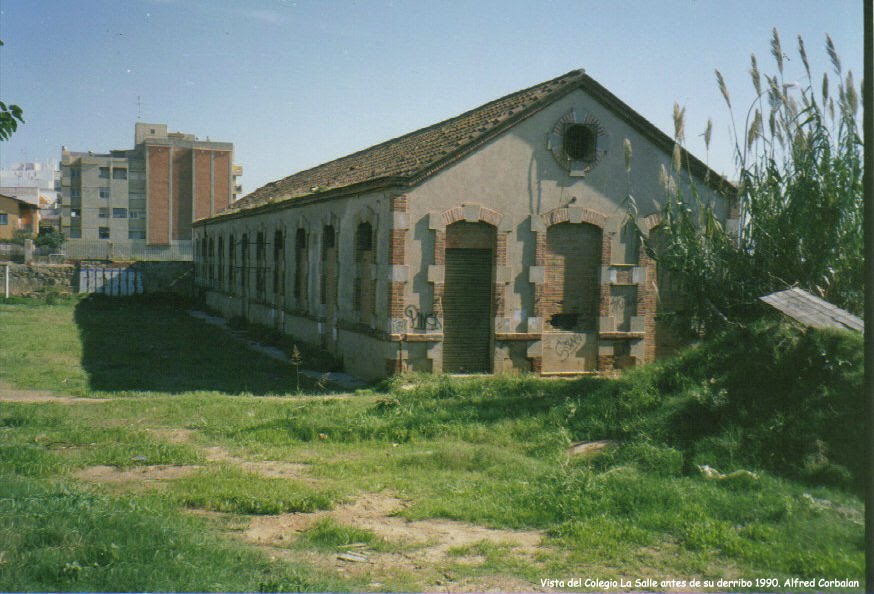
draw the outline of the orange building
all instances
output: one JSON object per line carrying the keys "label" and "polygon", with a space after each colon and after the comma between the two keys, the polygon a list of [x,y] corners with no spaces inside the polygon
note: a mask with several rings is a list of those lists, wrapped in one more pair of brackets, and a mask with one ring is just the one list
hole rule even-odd
{"label": "orange building", "polygon": [[0,194],[0,241],[13,239],[17,231],[27,231],[32,238],[37,235],[39,228],[39,215],[38,206],[29,203],[16,197]]}

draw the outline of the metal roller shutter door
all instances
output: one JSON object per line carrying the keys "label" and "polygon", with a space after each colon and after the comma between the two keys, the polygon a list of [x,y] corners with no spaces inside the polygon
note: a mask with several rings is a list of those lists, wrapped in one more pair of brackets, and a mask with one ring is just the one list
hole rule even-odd
{"label": "metal roller shutter door", "polygon": [[453,373],[491,372],[491,351],[492,251],[485,249],[447,249],[446,254],[444,296],[443,300],[444,320],[443,371]]}

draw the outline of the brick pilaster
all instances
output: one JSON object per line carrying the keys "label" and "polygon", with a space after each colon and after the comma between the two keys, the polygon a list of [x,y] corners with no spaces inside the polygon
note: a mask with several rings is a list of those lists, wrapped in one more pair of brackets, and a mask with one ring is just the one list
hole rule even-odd
{"label": "brick pilaster", "polygon": [[[404,265],[406,261],[406,242],[408,229],[393,229],[390,232],[389,259],[389,265]],[[390,280],[389,285],[388,307],[390,319],[403,318],[406,282]],[[391,197],[390,208],[392,212],[408,212],[408,200],[406,195]]]}
{"label": "brick pilaster", "polygon": [[608,372],[613,371],[614,367],[614,355],[598,355],[598,372]]}
{"label": "brick pilaster", "polygon": [[644,316],[644,358],[647,363],[656,360],[656,344],[657,338],[656,331],[657,299],[656,274],[657,270],[656,263],[647,252],[644,245],[641,245],[639,252],[639,264],[644,269],[646,278],[638,287],[638,316]]}

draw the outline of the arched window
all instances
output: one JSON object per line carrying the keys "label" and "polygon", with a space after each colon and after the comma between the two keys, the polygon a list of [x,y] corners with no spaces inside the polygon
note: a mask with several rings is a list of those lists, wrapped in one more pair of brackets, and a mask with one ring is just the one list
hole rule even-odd
{"label": "arched window", "polygon": [[207,270],[207,238],[206,234],[200,239],[200,244],[198,247],[199,251],[198,255],[198,259],[200,266],[200,275],[202,279],[206,279],[208,274]]}
{"label": "arched window", "polygon": [[240,283],[244,293],[248,283],[249,251],[248,238],[248,234],[243,234],[241,240],[241,274]]}
{"label": "arched window", "polygon": [[208,242],[207,261],[207,276],[208,280],[211,284],[214,278],[214,238],[210,237]]}
{"label": "arched window", "polygon": [[236,249],[235,238],[232,233],[229,238],[228,252],[228,279],[229,287],[232,292],[235,288],[236,276]]}
{"label": "arched window", "polygon": [[353,309],[359,313],[359,321],[366,324],[371,322],[374,311],[374,292],[373,268],[374,264],[373,231],[370,223],[365,222],[358,225],[356,230],[355,247],[356,276],[354,284]]}
{"label": "arched window", "polygon": [[307,238],[305,230],[301,228],[296,231],[295,244],[294,296],[300,305],[307,300],[307,281],[308,261]]}
{"label": "arched window", "polygon": [[264,298],[266,290],[266,254],[265,237],[263,232],[258,232],[256,238],[256,293],[259,298]]}
{"label": "arched window", "polygon": [[220,288],[223,288],[224,274],[224,241],[223,236],[220,236],[218,240],[217,255],[217,281]]}
{"label": "arched window", "polygon": [[333,226],[328,225],[324,227],[322,237],[320,291],[320,298],[323,305],[334,302],[337,283],[335,232]]}
{"label": "arched window", "polygon": [[280,296],[284,295],[285,275],[284,238],[282,230],[276,230],[274,234],[273,249],[273,290],[274,294]]}

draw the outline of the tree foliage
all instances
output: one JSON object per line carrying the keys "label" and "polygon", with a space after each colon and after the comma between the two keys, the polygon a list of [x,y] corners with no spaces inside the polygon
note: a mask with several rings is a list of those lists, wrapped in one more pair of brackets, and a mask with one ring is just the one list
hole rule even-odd
{"label": "tree foliage", "polygon": [[[662,172],[666,196],[662,217],[663,245],[656,246],[650,237],[649,246],[659,264],[668,271],[678,291],[684,294],[682,319],[700,329],[709,329],[726,320],[742,318],[760,296],[795,285],[859,315],[863,306],[863,238],[862,143],[856,119],[859,97],[851,72],[844,73],[832,40],[827,35],[826,48],[837,84],[833,85],[827,73],[814,80],[803,41],[799,35],[797,51],[801,59],[803,84],[789,83],[784,73],[787,61],[776,28],[770,44],[776,68],[775,74],[761,74],[755,54],[751,58],[750,77],[757,95],[738,130],[729,91],[720,72],[716,71],[717,83],[731,114],[737,176],[738,229],[724,229],[710,204],[704,204],[694,185],[684,194],[676,180],[689,166],[682,162],[683,151],[675,151],[674,173]],[[683,111],[675,107],[675,138],[678,149],[683,140]],[[704,136],[709,150],[710,122]]]}
{"label": "tree foliage", "polygon": [[[18,105],[12,104],[8,105],[0,100],[0,141],[8,140],[17,129],[19,123],[24,123],[23,115],[23,111]],[[0,39],[0,47],[4,43]]]}
{"label": "tree foliage", "polygon": [[62,232],[52,226],[47,229],[41,230],[38,236],[34,239],[34,244],[39,247],[47,247],[53,249],[59,249],[64,244],[65,238]]}

